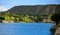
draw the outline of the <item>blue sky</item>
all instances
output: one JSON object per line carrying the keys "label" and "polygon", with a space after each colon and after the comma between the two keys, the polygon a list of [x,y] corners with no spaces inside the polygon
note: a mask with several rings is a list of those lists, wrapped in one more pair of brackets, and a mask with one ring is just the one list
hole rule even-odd
{"label": "blue sky", "polygon": [[60,0],[0,0],[0,10],[4,9],[3,8],[7,10],[8,9],[12,8],[13,6],[24,5],[38,5],[45,4],[43,5],[48,4],[60,4]]}

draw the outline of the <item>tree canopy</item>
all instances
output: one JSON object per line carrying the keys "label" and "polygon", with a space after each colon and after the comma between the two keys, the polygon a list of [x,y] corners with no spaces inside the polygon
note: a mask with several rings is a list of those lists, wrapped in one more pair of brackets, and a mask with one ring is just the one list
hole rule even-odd
{"label": "tree canopy", "polygon": [[55,14],[57,13],[53,14],[51,17],[51,20],[55,22],[57,25],[60,21],[60,14],[59,13]]}

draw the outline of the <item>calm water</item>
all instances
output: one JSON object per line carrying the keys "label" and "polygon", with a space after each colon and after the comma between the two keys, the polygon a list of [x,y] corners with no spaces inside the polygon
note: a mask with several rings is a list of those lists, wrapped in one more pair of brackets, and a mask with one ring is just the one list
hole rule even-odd
{"label": "calm water", "polygon": [[48,30],[54,25],[50,23],[50,24],[38,23],[29,23],[31,24],[27,23],[29,24],[25,23],[27,24],[23,23],[15,23],[11,24],[13,23],[7,24],[6,24],[2,23],[4,24],[0,23],[0,35],[50,35],[52,33]]}

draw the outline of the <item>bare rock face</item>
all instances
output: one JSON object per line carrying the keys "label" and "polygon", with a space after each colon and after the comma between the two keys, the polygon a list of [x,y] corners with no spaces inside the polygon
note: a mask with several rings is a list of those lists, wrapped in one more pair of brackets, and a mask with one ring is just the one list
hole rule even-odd
{"label": "bare rock face", "polygon": [[50,35],[60,35],[60,25],[54,25],[50,30],[52,34]]}
{"label": "bare rock face", "polygon": [[55,32],[57,27],[55,24],[50,30],[50,32],[53,34],[51,35],[55,34]]}
{"label": "bare rock face", "polygon": [[60,27],[57,27],[57,28],[54,35],[60,35]]}

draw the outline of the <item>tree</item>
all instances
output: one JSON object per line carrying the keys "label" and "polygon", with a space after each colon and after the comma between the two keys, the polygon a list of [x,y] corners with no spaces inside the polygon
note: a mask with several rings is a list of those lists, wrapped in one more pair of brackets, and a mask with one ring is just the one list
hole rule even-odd
{"label": "tree", "polygon": [[26,14],[20,19],[24,22],[32,22],[32,19],[28,17],[30,16]]}
{"label": "tree", "polygon": [[5,15],[11,16],[10,12],[6,12]]}
{"label": "tree", "polygon": [[6,12],[4,16],[4,17],[6,21],[10,21],[10,15],[11,17],[10,12]]}
{"label": "tree", "polygon": [[10,21],[10,17],[7,15],[4,17],[6,21]]}
{"label": "tree", "polygon": [[56,13],[51,16],[51,20],[55,22],[57,26],[59,24],[60,20],[60,14],[57,13],[56,15]]}
{"label": "tree", "polygon": [[37,14],[34,18],[35,22],[42,22],[42,18],[38,15]]}
{"label": "tree", "polygon": [[3,22],[1,21],[6,19],[4,17],[0,17],[0,22]]}

